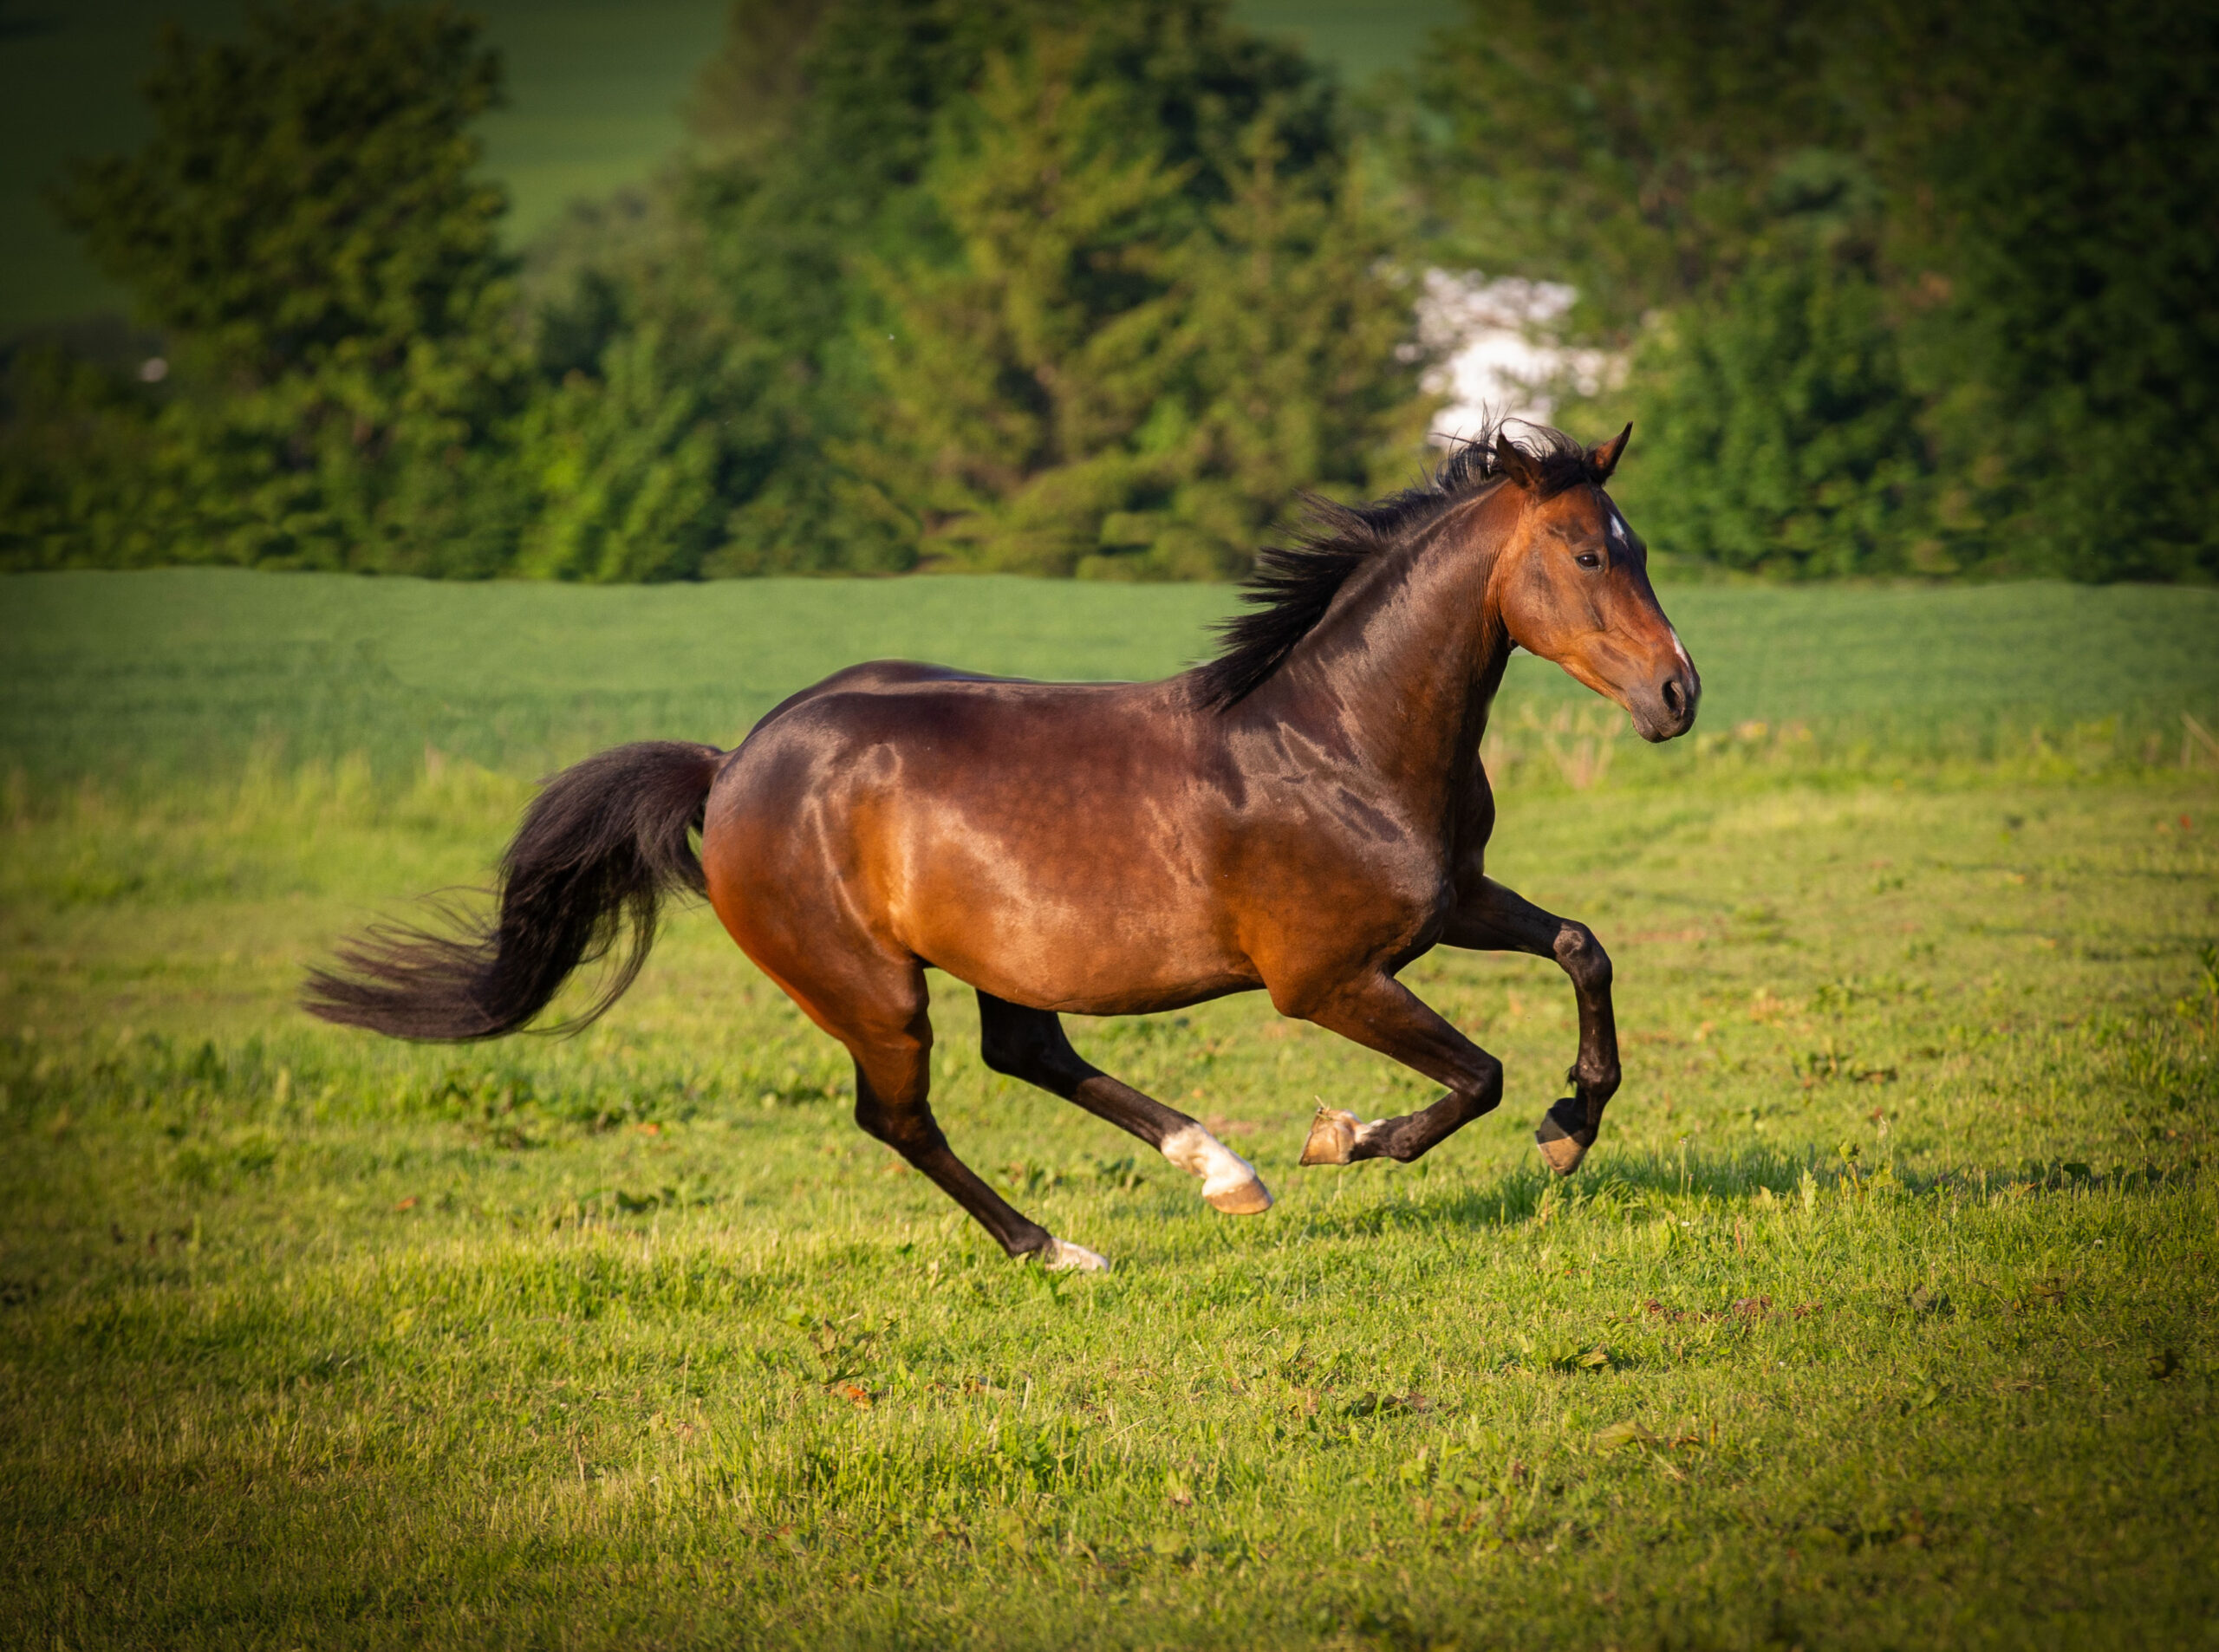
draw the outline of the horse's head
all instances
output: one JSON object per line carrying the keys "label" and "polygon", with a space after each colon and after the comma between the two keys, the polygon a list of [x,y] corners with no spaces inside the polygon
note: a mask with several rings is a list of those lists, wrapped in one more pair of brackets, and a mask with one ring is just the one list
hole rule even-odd
{"label": "horse's head", "polygon": [[[1491,586],[1510,638],[1530,652],[1556,662],[1575,679],[1626,708],[1643,738],[1657,743],[1688,732],[1695,717],[1702,686],[1696,670],[1660,606],[1648,578],[1646,548],[1604,489],[1631,433],[1630,426],[1615,439],[1588,450],[1539,459],[1498,435],[1495,452],[1500,471],[1521,496],[1521,514],[1498,555]],[[1581,479],[1565,483],[1565,460],[1583,459]]]}

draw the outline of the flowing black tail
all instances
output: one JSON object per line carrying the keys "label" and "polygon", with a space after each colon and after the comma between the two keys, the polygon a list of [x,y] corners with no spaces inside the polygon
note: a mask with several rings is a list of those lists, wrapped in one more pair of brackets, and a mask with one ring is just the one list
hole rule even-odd
{"label": "flowing black tail", "polygon": [[419,1040],[469,1041],[517,1031],[543,1009],[574,969],[606,956],[628,927],[629,941],[599,999],[563,1029],[582,1027],[605,1011],[636,978],[653,942],[661,896],[676,887],[704,892],[705,877],[688,836],[700,824],[722,753],[713,747],[680,742],[643,742],[604,751],[555,776],[534,801],[502,862],[496,913],[490,920],[446,905],[436,909],[458,936],[403,926],[379,925],[338,951],[335,970],[312,969],[303,995],[304,1008],[325,1020]]}

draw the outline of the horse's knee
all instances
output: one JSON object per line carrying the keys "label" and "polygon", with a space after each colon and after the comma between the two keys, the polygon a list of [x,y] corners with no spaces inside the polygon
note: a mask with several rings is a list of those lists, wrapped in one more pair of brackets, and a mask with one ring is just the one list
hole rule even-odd
{"label": "horse's knee", "polygon": [[1505,1069],[1500,1059],[1481,1050],[1478,1054],[1468,1083],[1468,1093],[1478,1114],[1491,1112],[1500,1102],[1504,1089]]}
{"label": "horse's knee", "polygon": [[1606,991],[1612,983],[1612,964],[1607,953],[1586,925],[1567,922],[1558,934],[1553,949],[1555,958],[1578,987],[1592,992]]}

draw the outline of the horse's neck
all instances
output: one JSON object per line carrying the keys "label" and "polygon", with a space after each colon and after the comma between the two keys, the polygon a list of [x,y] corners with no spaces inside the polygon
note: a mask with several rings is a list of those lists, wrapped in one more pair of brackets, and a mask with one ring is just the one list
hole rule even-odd
{"label": "horse's neck", "polygon": [[1454,543],[1445,531],[1437,540],[1387,552],[1379,566],[1361,570],[1348,594],[1266,686],[1272,714],[1304,728],[1323,748],[1337,751],[1421,813],[1436,803],[1451,810],[1463,793],[1513,644],[1493,605],[1488,585],[1499,539],[1491,534],[1484,543]]}

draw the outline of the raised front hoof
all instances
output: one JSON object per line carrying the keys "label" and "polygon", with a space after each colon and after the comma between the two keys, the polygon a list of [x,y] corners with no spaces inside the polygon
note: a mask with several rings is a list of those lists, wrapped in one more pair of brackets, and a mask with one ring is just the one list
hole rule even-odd
{"label": "raised front hoof", "polygon": [[1321,1106],[1315,1115],[1299,1162],[1302,1166],[1344,1165],[1352,1162],[1357,1134],[1361,1122],[1353,1112]]}
{"label": "raised front hoof", "polygon": [[1221,1213],[1240,1215],[1259,1214],[1270,1209],[1274,1202],[1272,1195],[1259,1177],[1214,1191],[1205,1188],[1203,1196],[1207,1203]]}
{"label": "raised front hoof", "polygon": [[1034,1253],[1040,1258],[1044,1269],[1051,1272],[1075,1271],[1094,1272],[1108,1272],[1112,1265],[1106,1258],[1084,1247],[1051,1236],[1045,1246]]}
{"label": "raised front hoof", "polygon": [[1558,1102],[1545,1116],[1534,1136],[1539,1148],[1552,1169],[1559,1175],[1569,1175],[1578,1169],[1595,1137],[1585,1127],[1585,1104],[1575,1097]]}

